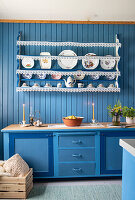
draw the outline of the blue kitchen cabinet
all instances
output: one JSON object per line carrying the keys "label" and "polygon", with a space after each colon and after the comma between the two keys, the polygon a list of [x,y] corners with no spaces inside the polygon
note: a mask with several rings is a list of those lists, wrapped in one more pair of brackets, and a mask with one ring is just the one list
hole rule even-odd
{"label": "blue kitchen cabinet", "polygon": [[47,133],[15,133],[9,135],[9,157],[10,157],[16,153],[20,154],[24,160],[28,163],[29,167],[33,168],[34,172],[34,177],[49,177],[53,176],[53,136],[50,132],[49,134]]}
{"label": "blue kitchen cabinet", "polygon": [[100,159],[101,168],[101,172],[100,170],[101,175],[121,175],[122,173],[122,147],[119,146],[119,140],[123,138],[135,138],[135,131],[129,131],[131,132],[125,131],[117,131],[113,132],[106,131],[108,132],[101,132],[100,137],[101,137],[100,141],[101,141],[100,149],[100,153],[101,161]]}
{"label": "blue kitchen cabinet", "polygon": [[56,163],[55,169],[55,173],[57,177],[84,177],[99,176],[100,174],[100,161],[99,163],[100,157],[100,147],[99,149],[100,143],[100,138],[98,134],[98,132],[94,131],[75,132],[71,131],[69,132],[63,133],[65,132],[60,132],[56,134],[55,156],[56,158],[55,165]]}

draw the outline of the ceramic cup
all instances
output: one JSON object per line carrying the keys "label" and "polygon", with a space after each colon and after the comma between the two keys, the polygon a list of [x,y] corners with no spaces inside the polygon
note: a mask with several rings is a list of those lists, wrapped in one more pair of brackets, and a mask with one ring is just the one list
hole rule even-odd
{"label": "ceramic cup", "polygon": [[115,86],[112,84],[110,84],[109,87],[112,88]]}
{"label": "ceramic cup", "polygon": [[99,84],[98,87],[104,87],[104,85],[103,84]]}
{"label": "ceramic cup", "polygon": [[83,88],[84,86],[84,84],[82,83],[78,83],[78,88]]}
{"label": "ceramic cup", "polygon": [[47,83],[46,83],[44,87],[51,87],[51,84]]}
{"label": "ceramic cup", "polygon": [[34,83],[33,87],[39,87],[39,84],[38,83]]}
{"label": "ceramic cup", "polygon": [[23,82],[22,87],[28,87],[26,83],[24,83]]}
{"label": "ceramic cup", "polygon": [[93,84],[89,84],[88,87],[93,87]]}
{"label": "ceramic cup", "polygon": [[57,88],[61,88],[62,86],[61,82],[60,84],[59,82],[57,85]]}

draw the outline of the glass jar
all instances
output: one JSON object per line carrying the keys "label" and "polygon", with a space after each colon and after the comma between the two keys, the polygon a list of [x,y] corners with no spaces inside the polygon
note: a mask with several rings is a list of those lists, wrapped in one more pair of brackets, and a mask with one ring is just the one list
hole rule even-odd
{"label": "glass jar", "polygon": [[112,125],[115,126],[120,126],[120,115],[116,116],[113,116],[112,119]]}

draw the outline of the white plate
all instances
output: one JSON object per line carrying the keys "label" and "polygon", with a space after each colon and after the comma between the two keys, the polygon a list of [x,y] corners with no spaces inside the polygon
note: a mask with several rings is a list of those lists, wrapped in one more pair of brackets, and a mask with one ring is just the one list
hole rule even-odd
{"label": "white plate", "polygon": [[[108,70],[113,69],[115,65],[116,61],[115,63],[115,59],[109,59],[111,60],[107,59],[108,60],[104,59],[100,61],[100,64],[103,69]],[[107,55],[106,57],[113,57],[111,55]]]}
{"label": "white plate", "polygon": [[[85,74],[81,74],[79,75],[74,75],[74,78],[77,80],[83,80],[85,76]],[[80,71],[81,73],[81,70],[78,70],[78,73]]]}
{"label": "white plate", "polygon": [[89,53],[84,56],[86,56],[91,57],[90,59],[85,58],[87,59],[82,59],[82,64],[84,68],[90,70],[94,69],[98,66],[99,62],[99,59],[92,59],[92,57],[92,56],[96,56],[97,55],[93,53]]}
{"label": "white plate", "polygon": [[29,57],[24,57],[22,60],[22,64],[24,68],[29,68],[29,69],[33,67],[34,65],[34,59]]}
{"label": "white plate", "polygon": [[[75,67],[77,63],[78,59],[77,58],[73,59],[61,58],[59,58],[58,62],[59,66],[63,69],[71,69]],[[62,51],[59,55],[60,56],[64,56],[62,57],[66,56],[70,56],[68,57],[73,56],[77,56],[74,51],[70,50],[66,50]]]}
{"label": "white plate", "polygon": [[51,58],[42,57],[45,56],[43,55],[50,56],[52,55],[48,52],[41,52],[40,55],[42,56],[40,60],[40,63],[41,69],[50,69],[51,67]]}

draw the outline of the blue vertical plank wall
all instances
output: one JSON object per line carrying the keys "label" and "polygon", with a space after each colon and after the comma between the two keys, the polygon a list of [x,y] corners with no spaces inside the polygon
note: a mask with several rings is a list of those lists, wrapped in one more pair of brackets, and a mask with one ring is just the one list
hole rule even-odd
{"label": "blue vertical plank wall", "polygon": [[[78,115],[84,117],[84,122],[90,122],[92,115],[92,102],[95,102],[95,116],[98,121],[106,121],[110,120],[107,113],[107,105],[115,103],[118,98],[121,101],[123,105],[131,106],[135,106],[135,72],[134,68],[135,64],[135,25],[131,25],[93,24],[45,24],[13,23],[0,23],[0,127],[1,129],[6,126],[13,123],[19,123],[22,119],[22,104],[25,103],[26,107],[26,119],[28,123],[28,119],[31,106],[33,113],[40,110],[42,122],[47,123],[57,123],[62,122],[62,117],[68,115]],[[121,73],[120,81],[121,93],[58,93],[57,92],[51,93],[38,92],[16,93],[16,86],[17,81],[16,74],[16,39],[19,31],[22,31],[22,40],[61,41],[90,42],[115,42],[115,34],[118,34],[123,47],[119,50],[121,58],[119,65]],[[75,51],[77,55],[84,55],[89,52],[92,52],[101,55],[113,54],[115,52],[111,49],[105,48],[81,48],[71,47],[71,49]],[[27,47],[25,53],[33,55],[35,54],[39,55],[41,51],[49,51],[53,55],[58,55],[65,47],[59,47],[55,48],[51,47]],[[0,134],[0,160],[2,157],[2,137]],[[57,63],[53,60],[53,65],[57,67]]]}

